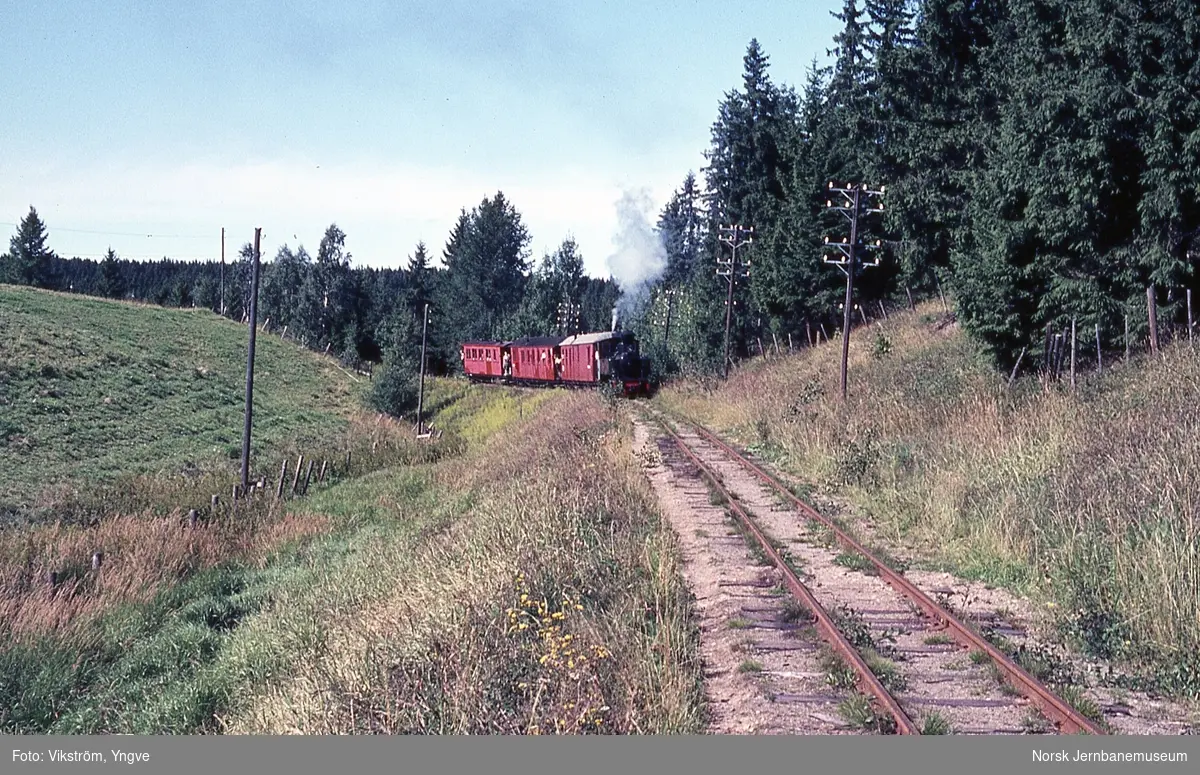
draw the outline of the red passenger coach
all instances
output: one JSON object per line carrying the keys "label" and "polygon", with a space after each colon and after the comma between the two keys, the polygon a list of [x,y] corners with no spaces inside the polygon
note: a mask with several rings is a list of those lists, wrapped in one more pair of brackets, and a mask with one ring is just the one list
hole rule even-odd
{"label": "red passenger coach", "polygon": [[561,337],[531,337],[511,342],[507,347],[511,360],[511,375],[514,379],[552,383],[556,381],[558,346],[562,339]]}
{"label": "red passenger coach", "polygon": [[482,341],[480,342],[466,342],[462,344],[461,356],[463,361],[464,373],[470,378],[498,378],[502,376],[504,366],[502,352],[503,344],[499,342]]}

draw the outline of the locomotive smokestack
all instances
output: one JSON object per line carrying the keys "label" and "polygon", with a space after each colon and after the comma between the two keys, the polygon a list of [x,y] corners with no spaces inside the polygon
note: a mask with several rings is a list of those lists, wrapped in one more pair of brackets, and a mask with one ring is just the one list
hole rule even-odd
{"label": "locomotive smokestack", "polygon": [[616,331],[619,330],[619,325],[618,308],[614,307],[612,314],[612,331]]}

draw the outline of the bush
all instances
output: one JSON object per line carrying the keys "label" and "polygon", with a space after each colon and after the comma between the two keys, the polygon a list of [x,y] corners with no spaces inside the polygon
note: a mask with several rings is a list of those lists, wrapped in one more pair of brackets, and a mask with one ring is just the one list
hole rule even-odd
{"label": "bush", "polygon": [[390,353],[384,360],[374,379],[370,396],[371,405],[379,411],[399,417],[415,409],[418,397],[418,369],[410,359]]}

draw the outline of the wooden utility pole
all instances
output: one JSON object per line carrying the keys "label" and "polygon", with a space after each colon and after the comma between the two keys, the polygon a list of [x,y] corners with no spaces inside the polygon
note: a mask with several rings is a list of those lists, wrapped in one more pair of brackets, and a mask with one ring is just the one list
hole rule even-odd
{"label": "wooden utility pole", "polygon": [[244,422],[242,445],[241,472],[241,488],[247,490],[249,483],[249,463],[251,439],[253,387],[253,375],[255,354],[256,334],[257,297],[259,282],[260,246],[261,228],[256,228],[255,232],[249,319],[249,339],[246,374]]}
{"label": "wooden utility pole", "polygon": [[1157,322],[1156,297],[1154,284],[1147,287],[1147,301],[1150,332],[1150,344],[1152,353],[1158,354],[1159,344]]}
{"label": "wooden utility pole", "polygon": [[422,333],[421,355],[418,402],[417,413],[417,432],[419,437],[423,432],[423,397],[426,367],[427,330],[429,314],[429,304],[427,301],[424,306]]}
{"label": "wooden utility pole", "polygon": [[825,247],[836,251],[822,255],[823,262],[836,265],[847,276],[844,310],[840,387],[842,399],[847,397],[848,351],[852,322],[854,277],[860,265],[866,267],[879,265],[878,257],[871,263],[859,263],[859,251],[881,246],[878,240],[873,247],[859,244],[859,224],[861,216],[883,212],[882,203],[874,207],[867,206],[871,197],[882,196],[885,189],[871,190],[862,184],[850,183],[841,186],[829,181],[828,190],[833,194],[840,194],[843,201],[836,205],[832,199],[826,201],[827,208],[842,212],[850,221],[850,235],[847,241],[833,242],[826,236]]}
{"label": "wooden utility pole", "polygon": [[1102,371],[1103,367],[1102,359],[1101,340],[1099,324],[1095,324],[1096,347],[1097,353],[1097,370],[1098,372]]}
{"label": "wooden utility pole", "polygon": [[717,260],[718,264],[717,275],[726,277],[728,282],[726,306],[723,377],[728,379],[730,360],[730,336],[734,298],[734,289],[737,277],[749,277],[749,262],[740,263],[737,254],[739,248],[751,244],[754,237],[754,226],[732,225],[719,227],[721,241],[730,246],[731,254],[727,261],[719,254]]}
{"label": "wooden utility pole", "polygon": [[221,254],[220,277],[220,287],[218,305],[219,314],[224,316],[225,312],[224,278],[225,266],[225,227],[221,228]]}
{"label": "wooden utility pole", "polygon": [[667,307],[665,323],[664,342],[669,348],[669,340],[674,299],[676,290],[667,288],[664,292],[667,298]]}

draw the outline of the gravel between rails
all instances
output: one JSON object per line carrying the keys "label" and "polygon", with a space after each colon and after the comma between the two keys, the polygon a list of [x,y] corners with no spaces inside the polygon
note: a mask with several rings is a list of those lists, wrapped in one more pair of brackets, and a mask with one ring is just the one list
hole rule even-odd
{"label": "gravel between rails", "polygon": [[[635,452],[641,460],[664,513],[678,536],[684,562],[684,574],[695,598],[708,704],[709,732],[713,734],[862,734],[842,719],[837,707],[849,694],[829,687],[821,663],[821,641],[805,621],[792,621],[795,610],[780,592],[776,569],[759,565],[722,505],[713,505],[707,483],[649,423],[635,421]],[[804,699],[794,702],[775,702],[780,695]]]}

